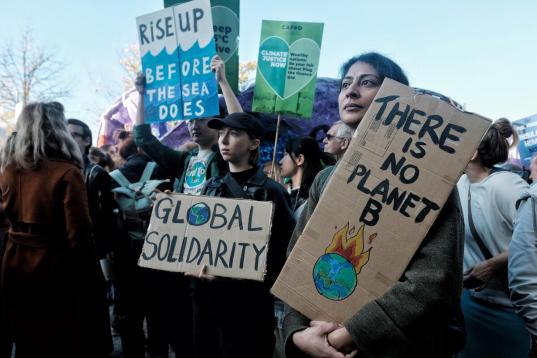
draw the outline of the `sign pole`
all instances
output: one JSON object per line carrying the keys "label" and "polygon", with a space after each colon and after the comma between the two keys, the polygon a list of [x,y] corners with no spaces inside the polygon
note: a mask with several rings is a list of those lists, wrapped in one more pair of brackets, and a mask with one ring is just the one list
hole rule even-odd
{"label": "sign pole", "polygon": [[279,113],[277,119],[277,124],[275,137],[274,146],[272,163],[271,172],[271,178],[274,179],[275,179],[275,167],[277,148],[277,144],[279,135],[279,131],[281,119],[281,115]]}

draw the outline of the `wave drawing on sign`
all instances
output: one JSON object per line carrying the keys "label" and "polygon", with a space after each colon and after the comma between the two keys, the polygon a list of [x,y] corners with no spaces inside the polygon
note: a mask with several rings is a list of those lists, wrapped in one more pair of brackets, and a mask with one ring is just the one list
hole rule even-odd
{"label": "wave drawing on sign", "polygon": [[[357,277],[360,273],[363,267],[368,263],[372,247],[364,251],[364,225],[362,224],[354,236],[355,227],[349,228],[349,222],[335,233],[330,244],[325,250],[325,254],[318,259],[313,268],[313,278],[317,291],[325,298],[336,301],[344,300],[353,293],[357,285],[358,281]],[[377,232],[369,236],[368,244],[372,244],[372,240],[376,238]]]}

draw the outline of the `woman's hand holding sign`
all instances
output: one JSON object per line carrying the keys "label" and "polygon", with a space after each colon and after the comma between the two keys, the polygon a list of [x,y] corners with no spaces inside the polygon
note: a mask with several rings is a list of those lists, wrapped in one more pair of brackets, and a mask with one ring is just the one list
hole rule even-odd
{"label": "woman's hand holding sign", "polygon": [[225,73],[225,64],[223,60],[217,55],[215,55],[211,61],[211,70],[215,73],[217,82],[222,85],[222,84],[227,82],[227,79]]}
{"label": "woman's hand holding sign", "polygon": [[344,358],[344,354],[338,351],[328,343],[327,335],[338,327],[337,323],[330,322],[312,321],[309,328],[296,332],[292,337],[293,343],[302,351],[312,357]]}
{"label": "woman's hand holding sign", "polygon": [[211,61],[211,70],[215,73],[216,79],[219,85],[225,101],[228,112],[230,114],[232,113],[243,112],[242,108],[229,83],[226,77],[225,66],[225,62],[216,54]]}
{"label": "woman's hand holding sign", "polygon": [[198,274],[192,273],[185,273],[185,276],[193,277],[201,279],[207,281],[213,281],[216,277],[212,275],[207,274],[207,265],[204,265]]}
{"label": "woman's hand holding sign", "polygon": [[139,72],[136,77],[135,82],[135,86],[137,93],[138,91],[139,96],[136,115],[135,120],[135,125],[140,125],[145,123],[145,108],[144,97],[146,84],[146,80],[145,75],[141,72]]}
{"label": "woman's hand holding sign", "polygon": [[351,336],[348,331],[344,326],[340,325],[339,324],[338,328],[328,334],[327,339],[328,343],[336,349],[341,352],[348,354],[344,357],[349,358],[357,356],[357,347],[353,341]]}
{"label": "woman's hand holding sign", "polygon": [[310,321],[310,327],[293,334],[292,339],[295,346],[311,357],[346,358],[352,358],[357,357],[357,350],[350,336],[344,327],[333,322],[317,321]]}

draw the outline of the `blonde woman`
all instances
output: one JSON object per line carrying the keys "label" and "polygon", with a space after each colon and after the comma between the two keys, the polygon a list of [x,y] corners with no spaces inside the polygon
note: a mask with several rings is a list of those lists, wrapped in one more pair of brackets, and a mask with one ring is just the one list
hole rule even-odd
{"label": "blonde woman", "polygon": [[80,150],[68,131],[63,107],[59,102],[27,104],[17,121],[16,132],[9,138],[0,155],[0,187],[6,215],[10,222],[5,249],[0,259],[0,284],[4,297],[2,324],[7,324],[9,339],[16,345],[16,357],[100,357],[106,354],[96,334],[105,327],[99,326],[99,317],[102,307],[98,307],[98,286],[102,281],[98,267],[92,238],[86,191],[81,171],[82,161]]}

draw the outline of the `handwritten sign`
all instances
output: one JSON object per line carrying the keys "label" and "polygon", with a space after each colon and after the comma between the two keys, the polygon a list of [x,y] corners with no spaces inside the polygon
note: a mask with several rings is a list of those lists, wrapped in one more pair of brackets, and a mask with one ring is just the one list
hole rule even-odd
{"label": "handwritten sign", "polygon": [[215,54],[215,46],[210,5],[208,0],[195,0],[187,3],[168,8],[146,15],[137,18],[138,33],[142,65],[147,82],[144,100],[146,111],[146,120],[149,123],[209,117],[218,113],[218,99],[217,82],[210,66],[211,60]]}
{"label": "handwritten sign", "polygon": [[264,278],[272,218],[272,202],[268,202],[177,194],[158,194],[155,202],[149,227],[146,235],[142,253],[139,259],[139,266],[162,270],[178,272],[199,272],[203,265],[207,267],[206,273],[211,275],[262,281]]}
{"label": "handwritten sign", "polygon": [[262,24],[260,45],[253,106],[253,111],[272,113],[287,114],[305,118],[311,118],[313,107],[316,80],[323,29],[323,23],[285,22],[264,20]]}
{"label": "handwritten sign", "polygon": [[[240,22],[239,20],[240,12],[240,0],[211,0],[214,36],[216,47],[216,52],[225,63],[226,77],[233,91],[238,94],[239,61],[238,50]],[[164,6],[168,7],[189,1],[187,0],[164,0]]]}
{"label": "handwritten sign", "polygon": [[314,212],[297,242],[272,290],[274,294],[310,318],[341,322],[353,315],[368,302],[383,295],[399,279],[441,210],[491,122],[483,117],[461,111],[442,101],[427,95],[417,93],[411,88],[386,78],[382,86],[356,131],[349,147],[333,173]]}

